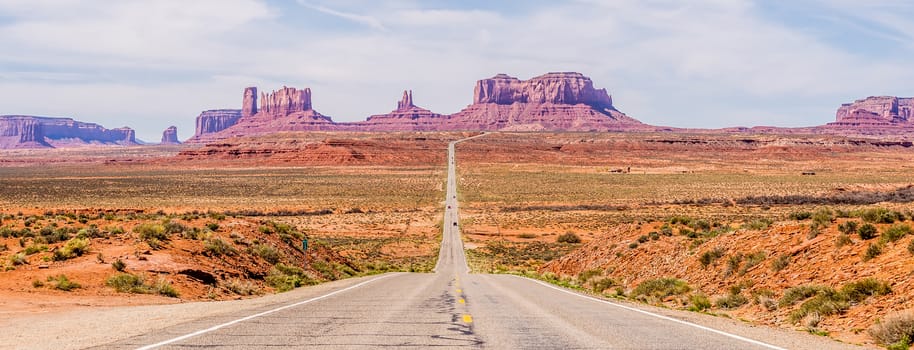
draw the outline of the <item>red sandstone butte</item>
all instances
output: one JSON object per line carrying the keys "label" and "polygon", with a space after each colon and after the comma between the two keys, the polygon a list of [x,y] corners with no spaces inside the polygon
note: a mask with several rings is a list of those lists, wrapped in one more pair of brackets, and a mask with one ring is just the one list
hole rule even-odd
{"label": "red sandstone butte", "polygon": [[97,124],[77,121],[70,118],[58,118],[15,115],[0,116],[0,149],[23,148],[37,148],[60,147],[88,145],[137,145],[134,130],[126,127],[111,129],[107,129]]}

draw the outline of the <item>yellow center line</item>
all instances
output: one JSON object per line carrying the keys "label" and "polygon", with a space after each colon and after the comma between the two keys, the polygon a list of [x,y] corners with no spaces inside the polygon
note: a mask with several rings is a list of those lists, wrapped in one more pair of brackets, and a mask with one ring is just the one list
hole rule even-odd
{"label": "yellow center line", "polygon": [[462,293],[462,289],[458,289],[460,288],[456,289],[456,293]]}
{"label": "yellow center line", "polygon": [[461,298],[458,301],[458,303],[463,304],[465,304],[465,299]]}
{"label": "yellow center line", "polygon": [[472,323],[472,316],[468,314],[464,314],[462,317],[464,322],[467,323]]}

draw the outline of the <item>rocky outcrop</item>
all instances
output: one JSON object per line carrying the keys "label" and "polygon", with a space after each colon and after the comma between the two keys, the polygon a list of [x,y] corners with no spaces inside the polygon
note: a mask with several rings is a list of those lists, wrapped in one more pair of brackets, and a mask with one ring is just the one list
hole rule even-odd
{"label": "rocky outcrop", "polygon": [[56,118],[32,116],[20,116],[0,116],[0,148],[6,149],[13,148],[36,148],[99,144],[100,145],[133,145],[137,144],[134,130],[126,127],[111,129],[107,129],[97,124],[76,121],[70,118]]}
{"label": "rocky outcrop", "polygon": [[178,144],[182,143],[178,140],[177,134],[177,130],[176,126],[170,126],[164,130],[161,140],[161,144]]}
{"label": "rocky outcrop", "polygon": [[311,99],[311,91],[308,87],[302,90],[284,86],[282,89],[274,91],[268,94],[261,93],[259,113],[268,114],[274,116],[284,116],[298,112],[302,112],[312,110]]}
{"label": "rocky outcrop", "polygon": [[373,115],[369,117],[363,122],[352,123],[351,126],[359,129],[375,131],[430,131],[444,129],[447,117],[433,112],[427,109],[416,106],[413,102],[412,90],[405,90],[401,99],[397,104],[397,108],[389,113],[378,115]]}
{"label": "rocky outcrop", "polygon": [[196,119],[196,127],[194,136],[186,142],[193,142],[208,135],[215,134],[236,124],[242,116],[242,110],[234,109],[219,109],[217,110],[209,110],[201,112]]}
{"label": "rocky outcrop", "polygon": [[896,126],[910,126],[914,125],[914,98],[902,98],[891,96],[872,96],[864,99],[858,100],[852,103],[842,104],[836,112],[836,121],[827,125],[831,126],[879,127]]}
{"label": "rocky outcrop", "polygon": [[250,117],[258,112],[257,97],[257,87],[247,87],[244,91],[242,109],[242,117]]}
{"label": "rocky outcrop", "polygon": [[605,89],[594,89],[591,79],[579,73],[550,73],[524,81],[504,74],[499,74],[491,78],[478,81],[474,90],[473,104],[453,115],[449,116],[448,129],[455,130],[501,130],[524,131],[607,131],[652,130],[653,128],[623,114],[613,106],[611,97]]}

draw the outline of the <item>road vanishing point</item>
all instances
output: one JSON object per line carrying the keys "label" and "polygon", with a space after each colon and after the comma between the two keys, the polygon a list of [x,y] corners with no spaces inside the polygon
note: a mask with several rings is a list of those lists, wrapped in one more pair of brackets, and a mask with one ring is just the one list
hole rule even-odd
{"label": "road vanishing point", "polygon": [[844,347],[848,345],[787,330],[751,326],[738,321],[593,297],[532,279],[511,275],[470,273],[460,236],[455,147],[465,139],[449,143],[444,222],[439,258],[433,273],[391,273],[342,281],[333,289],[305,296],[300,299],[216,316],[209,316],[94,348],[103,349],[375,349],[383,348],[450,349],[756,349],[832,348],[826,344]]}

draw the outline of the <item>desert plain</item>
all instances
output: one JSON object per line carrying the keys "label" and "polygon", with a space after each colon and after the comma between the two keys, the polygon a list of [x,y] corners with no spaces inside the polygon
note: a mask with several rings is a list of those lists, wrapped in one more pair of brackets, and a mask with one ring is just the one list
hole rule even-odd
{"label": "desert plain", "polygon": [[[834,136],[721,133],[492,133],[457,145],[461,229],[472,271],[526,275],[605,298],[617,298],[816,334],[855,344],[874,346],[872,327],[890,315],[914,308],[911,273],[914,260],[914,177],[914,147],[908,142]],[[395,271],[429,272],[435,263],[442,222],[447,142],[479,134],[455,132],[307,132],[236,138],[204,145],[122,146],[0,151],[0,305],[5,323],[35,313],[90,312],[99,307],[250,298],[348,277]]]}

